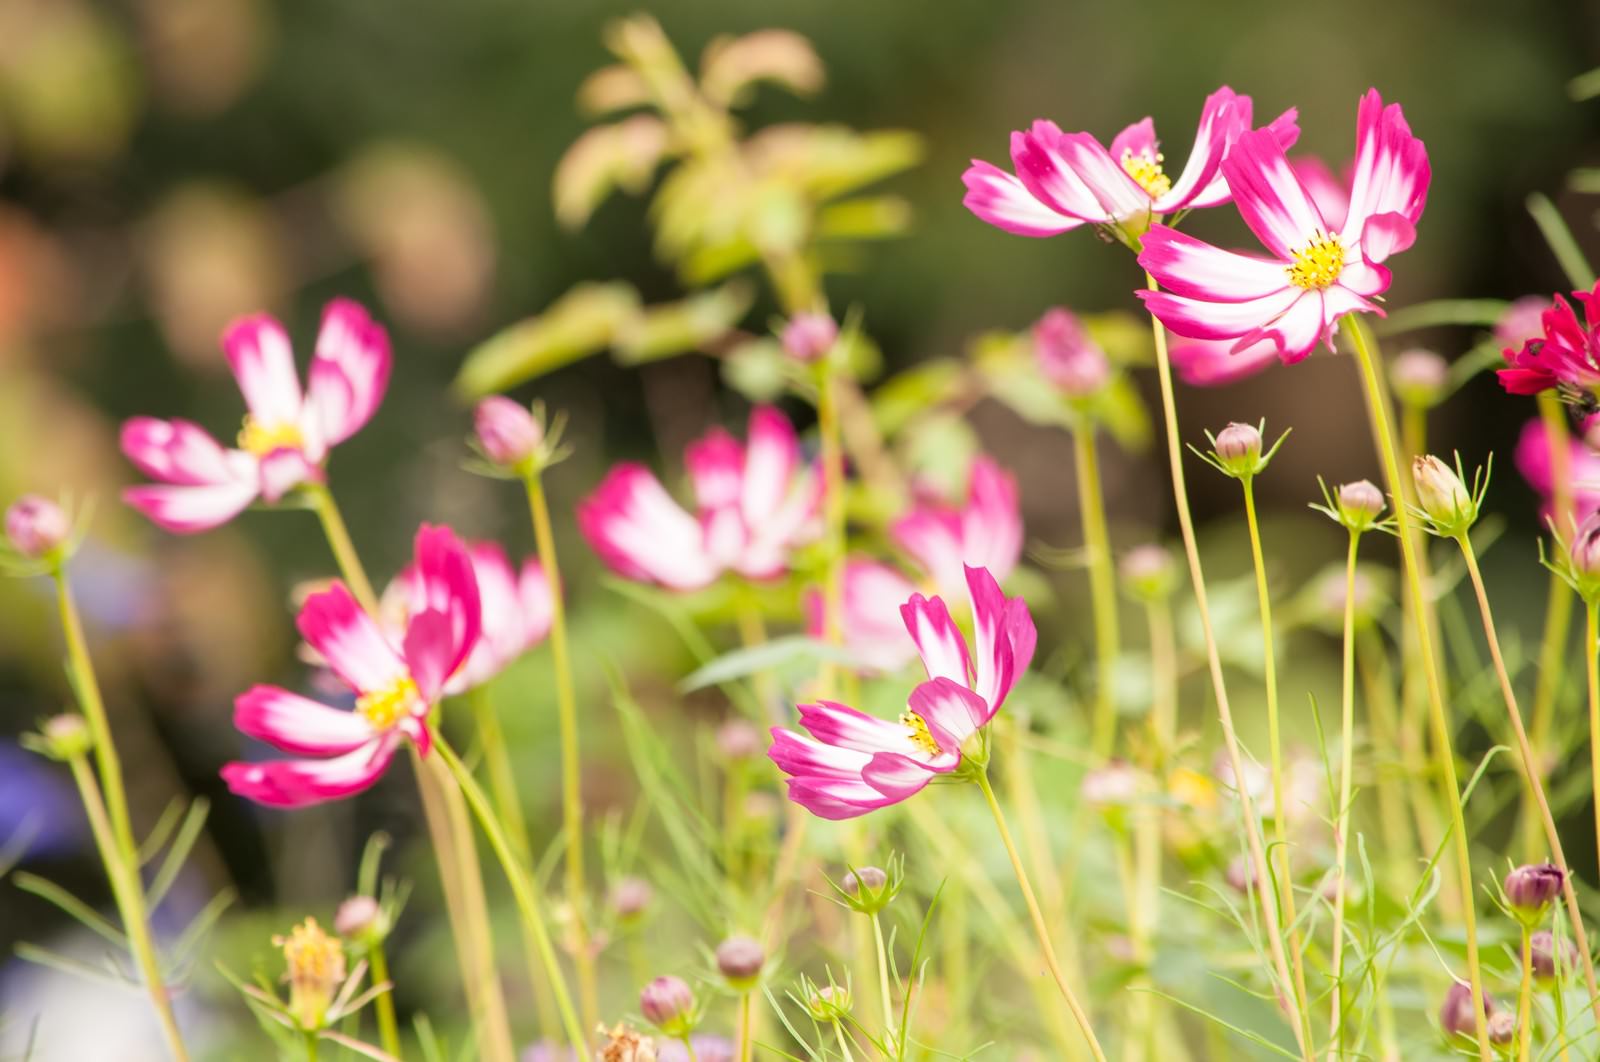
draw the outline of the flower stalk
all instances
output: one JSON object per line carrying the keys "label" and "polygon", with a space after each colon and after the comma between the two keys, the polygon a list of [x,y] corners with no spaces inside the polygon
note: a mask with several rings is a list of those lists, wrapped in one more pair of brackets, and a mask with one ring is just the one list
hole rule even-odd
{"label": "flower stalk", "polygon": [[1096,669],[1096,691],[1092,730],[1092,747],[1096,764],[1103,763],[1114,751],[1116,715],[1115,686],[1116,662],[1121,648],[1114,572],[1104,499],[1095,427],[1086,421],[1073,429],[1073,438],[1079,506],[1081,515],[1095,637]]}

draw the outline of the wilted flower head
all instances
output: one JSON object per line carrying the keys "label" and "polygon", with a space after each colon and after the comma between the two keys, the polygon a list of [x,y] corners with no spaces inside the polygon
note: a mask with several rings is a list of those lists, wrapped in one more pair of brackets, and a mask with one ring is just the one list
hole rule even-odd
{"label": "wilted flower head", "polygon": [[838,326],[831,315],[819,312],[803,312],[793,316],[785,325],[781,334],[781,344],[785,352],[796,361],[807,363],[819,361],[831,351],[838,340]]}
{"label": "wilted flower head", "polygon": [[301,1030],[318,1030],[324,1026],[329,1008],[346,975],[344,948],[338,938],[326,934],[313,918],[308,918],[287,936],[274,936],[273,945],[282,948],[287,969],[284,978],[290,985],[289,1011]]}
{"label": "wilted flower head", "polygon": [[1087,332],[1078,318],[1065,309],[1057,307],[1047,311],[1033,327],[1032,334],[1036,358],[1042,373],[1070,399],[1085,399],[1097,394],[1109,380],[1111,369],[1105,353]]}
{"label": "wilted flower head", "polygon": [[516,470],[529,468],[544,439],[543,429],[529,408],[505,396],[493,395],[480,400],[474,411],[474,430],[478,446],[488,460],[505,469]]}
{"label": "wilted flower head", "polygon": [[[1533,933],[1530,939],[1530,960],[1533,977],[1542,983],[1547,983],[1557,978],[1557,950],[1554,936],[1550,930],[1541,930]],[[1560,950],[1560,974],[1564,977],[1570,975],[1579,963],[1580,953],[1575,943],[1569,937],[1562,937]]]}
{"label": "wilted flower head", "polygon": [[640,997],[640,1012],[644,1017],[668,1036],[680,1038],[688,1033],[698,1021],[698,1007],[693,991],[687,983],[680,978],[671,975],[654,978],[642,991]]}
{"label": "wilted flower head", "polygon": [[601,1040],[599,1056],[602,1062],[657,1062],[657,1052],[652,1038],[641,1034],[626,1024],[620,1022],[608,1029],[603,1024],[597,1029]]}
{"label": "wilted flower head", "polygon": [[737,934],[727,938],[719,944],[715,952],[715,960],[719,971],[732,987],[741,991],[748,990],[759,977],[766,960],[765,950],[759,941],[747,934]]}
{"label": "wilted flower head", "polygon": [[1506,900],[1513,913],[1524,922],[1536,924],[1542,920],[1551,903],[1561,894],[1565,876],[1562,870],[1552,863],[1522,865],[1511,871],[1505,879],[1503,889]]}
{"label": "wilted flower head", "polygon": [[[1440,1011],[1440,1024],[1447,1036],[1475,1036],[1476,1021],[1470,985],[1456,982],[1449,987]],[[1486,1016],[1492,1016],[1497,1009],[1494,999],[1486,994],[1481,998]]]}
{"label": "wilted flower head", "polygon": [[1420,508],[1430,524],[1430,529],[1441,536],[1450,537],[1464,532],[1476,521],[1479,506],[1478,500],[1465,484],[1458,473],[1434,455],[1418,455],[1413,461],[1413,479]]}
{"label": "wilted flower head", "polygon": [[1394,359],[1390,371],[1391,384],[1396,396],[1402,404],[1422,408],[1430,408],[1442,400],[1449,382],[1449,366],[1443,357],[1432,351],[1421,349],[1413,349],[1402,352]]}
{"label": "wilted flower head", "polygon": [[12,504],[5,514],[5,533],[12,547],[25,558],[40,559],[54,552],[67,542],[72,532],[71,521],[56,502],[38,495],[26,495]]}
{"label": "wilted flower head", "polygon": [[1165,547],[1155,544],[1146,544],[1134,548],[1124,555],[1119,568],[1124,587],[1130,595],[1140,600],[1151,602],[1162,600],[1171,594],[1176,585],[1177,571],[1173,556]]}

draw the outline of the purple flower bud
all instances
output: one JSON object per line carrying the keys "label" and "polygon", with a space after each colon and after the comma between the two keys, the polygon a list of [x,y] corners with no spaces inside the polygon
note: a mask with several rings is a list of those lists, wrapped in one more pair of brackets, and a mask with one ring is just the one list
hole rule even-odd
{"label": "purple flower bud", "polygon": [[1090,398],[1104,387],[1110,376],[1110,366],[1105,354],[1089,335],[1075,316],[1065,309],[1056,308],[1047,312],[1033,327],[1033,338],[1037,361],[1043,374],[1070,399]]}
{"label": "purple flower bud", "polygon": [[764,949],[759,941],[748,935],[738,934],[725,939],[716,949],[715,958],[719,972],[736,988],[747,988],[752,985],[761,973],[766,958]]}
{"label": "purple flower bud", "polygon": [[874,866],[865,866],[856,871],[847,872],[841,880],[841,886],[846,893],[858,896],[863,888],[874,892],[884,887],[888,879],[886,871]]}
{"label": "purple flower bud", "polygon": [[1434,455],[1419,455],[1413,461],[1413,477],[1419,502],[1423,510],[1442,530],[1459,529],[1477,517],[1472,495],[1455,471]]}
{"label": "purple flower bud", "polygon": [[[1468,985],[1457,982],[1452,984],[1447,993],[1440,1011],[1440,1023],[1447,1036],[1475,1036],[1476,1025],[1471,990]],[[1485,1016],[1494,1014],[1497,1009],[1491,996],[1483,995]]]}
{"label": "purple flower bud", "polygon": [[781,343],[786,353],[797,361],[809,363],[818,361],[830,351],[838,340],[838,327],[832,317],[825,313],[813,312],[802,312],[793,316],[784,327],[781,336]]}
{"label": "purple flower bud", "polygon": [[1520,919],[1540,920],[1551,903],[1561,894],[1565,877],[1563,871],[1552,863],[1519,866],[1511,871],[1504,881],[1503,888],[1507,902]]}
{"label": "purple flower bud", "polygon": [[743,720],[735,719],[723,724],[717,731],[716,742],[719,753],[725,761],[735,761],[752,759],[759,755],[764,749],[763,733],[755,726]]}
{"label": "purple flower bud", "polygon": [[654,979],[642,991],[640,997],[640,1012],[650,1022],[669,1036],[680,1037],[692,1028],[695,1019],[696,1003],[693,991],[685,981],[675,976],[662,976]]}
{"label": "purple flower bud", "polygon": [[1346,526],[1367,527],[1385,508],[1384,497],[1379,487],[1364,479],[1339,486],[1337,496],[1338,510]]}
{"label": "purple flower bud", "polygon": [[1262,439],[1259,429],[1251,425],[1234,422],[1227,425],[1215,438],[1215,453],[1220,462],[1233,474],[1252,474],[1256,471],[1262,448]]}
{"label": "purple flower bud", "polygon": [[610,892],[610,903],[613,911],[620,920],[627,922],[640,918],[654,900],[654,890],[648,882],[638,877],[628,876],[620,879],[614,884]]}
{"label": "purple flower bud", "polygon": [[16,501],[5,514],[5,532],[13,547],[25,557],[40,558],[54,550],[67,540],[71,532],[70,523],[65,513],[55,502],[37,495],[27,495]]}
{"label": "purple flower bud", "polygon": [[335,913],[334,925],[336,932],[341,936],[349,938],[361,938],[381,928],[383,916],[381,906],[374,897],[363,895],[348,897],[340,906]]}
{"label": "purple flower bud", "polygon": [[1574,572],[1579,576],[1600,577],[1600,510],[1585,519],[1576,532],[1570,546],[1570,558]]}
{"label": "purple flower bud", "polygon": [[479,447],[487,458],[495,464],[507,468],[513,468],[523,464],[531,459],[543,441],[543,430],[528,408],[504,396],[495,395],[485,398],[477,405],[474,416],[474,426]]}
{"label": "purple flower bud", "polygon": [[[1547,930],[1540,930],[1530,936],[1530,965],[1534,979],[1541,982],[1548,982],[1557,978],[1557,951],[1553,934]],[[1563,938],[1560,953],[1560,973],[1564,976],[1571,973],[1577,966],[1580,956],[1577,946],[1570,938]]]}
{"label": "purple flower bud", "polygon": [[1392,365],[1390,377],[1396,396],[1403,405],[1430,407],[1438,403],[1448,385],[1449,367],[1444,358],[1434,352],[1422,349],[1406,350],[1398,355]]}

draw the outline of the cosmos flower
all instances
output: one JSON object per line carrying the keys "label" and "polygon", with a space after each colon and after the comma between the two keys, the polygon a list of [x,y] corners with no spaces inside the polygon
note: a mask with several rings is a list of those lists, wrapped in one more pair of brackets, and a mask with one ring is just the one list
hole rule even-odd
{"label": "cosmos flower", "polygon": [[[1552,515],[1554,502],[1554,477],[1550,436],[1542,419],[1534,418],[1526,423],[1519,436],[1514,455],[1516,467],[1528,485],[1541,496],[1543,514]],[[1568,437],[1569,468],[1576,519],[1580,522],[1600,509],[1600,455],[1581,440]]]}
{"label": "cosmos flower", "polygon": [[392,362],[388,335],[359,304],[338,298],[326,306],[305,390],[301,389],[288,336],[277,321],[262,313],[235,322],[223,336],[223,348],[249,409],[235,448],[224,448],[208,432],[188,420],[135,417],[124,424],[121,435],[122,451],[142,472],[161,483],[127,488],[123,498],[161,527],[177,533],[200,532],[228,521],[259,497],[272,504],[301,483],[320,482],[330,448],[349,438],[371,418],[385,393]]}
{"label": "cosmos flower", "polygon": [[[1591,292],[1573,291],[1573,297],[1583,308],[1585,321],[1581,322],[1570,304],[1559,295],[1540,315],[1538,331],[1525,331],[1519,348],[1504,351],[1509,367],[1498,370],[1499,382],[1512,394],[1535,394],[1551,388],[1559,388],[1573,396],[1600,394],[1600,312],[1595,301],[1600,295],[1600,282]],[[1496,335],[1515,344],[1519,337],[1511,330],[1531,329],[1531,306],[1515,304],[1497,329]]]}
{"label": "cosmos flower", "polygon": [[1024,600],[1004,598],[992,573],[968,566],[965,571],[976,631],[973,653],[942,599],[913,594],[900,611],[929,677],[911,691],[907,710],[894,723],[829,700],[799,706],[800,722],[807,734],[775,726],[769,756],[788,776],[789,797],[819,817],[834,819],[852,818],[909,798],[936,778],[956,772],[970,751],[966,743],[989,723],[1032,658],[1037,632]]}
{"label": "cosmos flower", "polygon": [[363,611],[342,581],[306,599],[297,619],[302,637],[357,696],[354,711],[339,710],[273,686],[257,685],[235,700],[235,724],[242,732],[301,758],[254,763],[232,762],[222,768],[222,777],[233,792],[270,806],[298,807],[349,796],[368,788],[383,774],[403,740],[410,739],[425,756],[431,744],[426,717],[479,639],[481,614],[478,587],[469,553],[452,530],[425,525],[417,532],[414,559],[416,599],[400,639],[392,643],[376,620]]}
{"label": "cosmos flower", "polygon": [[816,538],[820,530],[819,511],[823,479],[816,469],[803,464],[796,432],[783,414],[771,407],[757,407],[750,415],[746,446],[721,429],[714,429],[687,448],[686,462],[694,490],[698,513],[685,512],[650,471],[638,463],[619,463],[577,508],[578,527],[602,561],[624,577],[680,590],[692,590],[707,586],[728,570],[751,579],[771,579],[786,571],[792,549]]}
{"label": "cosmos flower", "polygon": [[1383,312],[1371,299],[1388,289],[1392,275],[1381,263],[1414,242],[1431,174],[1423,142],[1413,136],[1398,104],[1385,105],[1375,89],[1361,100],[1349,208],[1341,226],[1328,220],[1286,158],[1282,144],[1267,131],[1243,132],[1220,167],[1245,223],[1271,252],[1266,258],[1224,250],[1157,224],[1145,236],[1139,262],[1166,291],[1139,291],[1148,308],[1169,330],[1191,339],[1235,341],[1231,349],[1239,353],[1269,339],[1287,364],[1306,358],[1322,340],[1329,342],[1339,319],[1350,312]]}
{"label": "cosmos flower", "polygon": [[[1223,86],[1206,99],[1192,151],[1176,182],[1167,174],[1150,117],[1124,128],[1107,148],[1088,132],[1064,133],[1053,121],[1037,120],[1028,131],[1012,132],[1011,152],[1015,175],[982,160],[974,160],[962,178],[967,188],[965,206],[981,219],[1016,235],[1048,237],[1088,224],[1111,226],[1137,236],[1155,219],[1184,210],[1226,204],[1231,193],[1218,167],[1238,137],[1252,127],[1252,100]],[[1286,150],[1299,137],[1293,108],[1266,127]]]}

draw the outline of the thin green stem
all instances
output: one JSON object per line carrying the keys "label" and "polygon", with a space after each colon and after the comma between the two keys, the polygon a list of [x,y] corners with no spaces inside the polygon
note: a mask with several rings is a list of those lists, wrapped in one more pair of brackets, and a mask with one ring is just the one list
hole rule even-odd
{"label": "thin green stem", "polygon": [[894,1011],[890,987],[888,957],[879,912],[875,911],[871,914],[871,920],[875,943],[877,968],[881,1003],[885,1017],[885,1037],[893,1047],[895,1040],[893,1021]]}
{"label": "thin green stem", "polygon": [[1283,774],[1281,726],[1273,620],[1269,587],[1253,490],[1253,476],[1241,477],[1262,631],[1263,649],[1263,673],[1267,704],[1270,774],[1273,797],[1273,822],[1275,849],[1279,866],[1276,878],[1284,924],[1288,932],[1296,1001],[1306,1044],[1314,1041],[1297,918],[1291,850],[1287,832],[1288,809]]}
{"label": "thin green stem", "polygon": [[1332,1044],[1330,1055],[1342,1060],[1345,1056],[1344,1033],[1345,1024],[1343,987],[1344,977],[1344,920],[1347,897],[1347,863],[1352,794],[1354,727],[1355,598],[1358,545],[1361,532],[1351,529],[1349,536],[1345,583],[1341,686],[1341,756],[1338,804],[1336,808],[1335,861],[1337,874],[1332,937]]}
{"label": "thin green stem", "polygon": [[[1575,594],[1558,573],[1550,572],[1547,602],[1530,723],[1530,735],[1542,778],[1548,768],[1550,753],[1550,735],[1558,696],[1563,684]],[[1559,528],[1571,528],[1574,517],[1569,437],[1565,409],[1554,391],[1544,391],[1537,398],[1551,458],[1552,514]],[[1528,858],[1534,858],[1537,841],[1536,809],[1527,801],[1523,803],[1525,822],[1523,832]]]}
{"label": "thin green stem", "polygon": [[1116,716],[1115,686],[1116,662],[1121,649],[1114,570],[1103,494],[1095,428],[1091,423],[1075,427],[1073,434],[1076,476],[1094,626],[1096,657],[1096,693],[1092,729],[1092,747],[1096,765],[1109,758],[1114,749]]}
{"label": "thin green stem", "polygon": [[567,899],[572,911],[574,931],[574,958],[585,1027],[594,1029],[599,1023],[599,1004],[594,957],[589,934],[584,849],[584,815],[581,786],[581,759],[577,709],[564,600],[564,581],[561,576],[548,504],[540,475],[536,472],[525,479],[538,556],[553,593],[550,641],[556,682],[562,770],[562,799]]}
{"label": "thin green stem", "polygon": [[1067,981],[1059,963],[1044,919],[1019,853],[985,771],[979,770],[976,774],[976,780],[989,806],[1017,879],[1047,965],[1069,1010],[1088,1044],[1092,1055],[1099,1062],[1105,1062],[1106,1057],[1094,1032],[1087,1013],[1080,1004]]}
{"label": "thin green stem", "polygon": [[1379,458],[1383,463],[1391,495],[1396,501],[1394,509],[1407,585],[1417,606],[1413,611],[1413,625],[1426,686],[1442,793],[1450,812],[1466,939],[1467,960],[1476,1040],[1481,1062],[1489,1062],[1493,1054],[1487,1036],[1483,980],[1479,954],[1469,836],[1466,826],[1452,748],[1452,740],[1436,666],[1433,639],[1422,606],[1425,599],[1411,517],[1406,504],[1388,406],[1379,385],[1379,369],[1371,341],[1356,314],[1346,314],[1341,323],[1354,348],[1379,442]]}
{"label": "thin green stem", "polygon": [[568,990],[543,914],[531,870],[519,861],[484,792],[436,727],[433,733],[433,745],[487,837],[507,878],[522,919],[534,936],[547,975],[556,997],[556,1003],[569,1044],[579,1058],[588,1058],[588,1047]]}
{"label": "thin green stem", "polygon": [[[1158,320],[1151,318],[1174,498],[1198,614],[1207,651],[1207,661],[1219,718],[1234,777],[1241,780],[1247,777],[1243,753],[1236,734],[1220,654],[1211,616],[1183,470],[1183,448],[1177,419],[1174,389],[1165,331]],[[1263,889],[1258,890],[1267,946],[1283,993],[1292,996],[1296,988],[1285,953],[1276,901]],[[1264,884],[1271,880],[1260,824],[1247,785],[1237,786],[1242,821],[1255,880]],[[1290,1020],[1301,1056],[1309,1062],[1314,1059],[1312,1046],[1306,1039],[1304,1021]],[[1305,1010],[1299,999],[1279,1001],[1290,1018],[1297,1019]],[[1159,290],[1155,279],[1146,273],[1148,290]]]}
{"label": "thin green stem", "polygon": [[[843,580],[845,545],[845,519],[844,469],[836,391],[836,374],[831,355],[818,363],[818,424],[823,485],[824,537],[826,551],[824,589],[824,640],[831,645],[841,645],[843,641]],[[822,667],[821,686],[825,694],[831,694],[838,677],[836,665],[829,661]]]}
{"label": "thin green stem", "polygon": [[[391,982],[390,988],[378,994],[374,1000],[374,1004],[381,1046],[385,1052],[397,1059],[401,1056],[398,1026]],[[371,966],[372,979],[375,985],[381,985],[391,980],[384,946],[381,941],[376,941],[366,953]]]}
{"label": "thin green stem", "polygon": [[686,1034],[681,1039],[682,1044],[684,1045],[687,1056],[688,1062],[697,1062],[696,1054],[690,1036]]}
{"label": "thin green stem", "polygon": [[1597,850],[1600,850],[1600,599],[1586,603],[1586,636],[1584,646],[1588,699],[1588,709],[1590,733],[1591,773],[1594,801]]}
{"label": "thin green stem", "polygon": [[738,1032],[738,1043],[736,1055],[737,1062],[751,1062],[752,1057],[752,994],[747,992],[740,997]]}
{"label": "thin green stem", "polygon": [[1562,872],[1564,893],[1569,917],[1573,924],[1574,939],[1579,948],[1592,1007],[1600,1022],[1600,993],[1570,867],[1564,853],[1559,834],[1503,658],[1489,602],[1473,546],[1468,535],[1464,533],[1455,537],[1467,566],[1479,607],[1488,646],[1517,742],[1525,781],[1537,806],[1553,860]]}
{"label": "thin green stem", "polygon": [[839,1019],[835,1018],[832,1024],[841,1052],[844,1062],[853,1062],[853,1056],[849,1046],[847,1035]]}
{"label": "thin green stem", "polygon": [[322,525],[324,533],[344,580],[364,610],[375,617],[378,613],[378,599],[356,551],[341,513],[328,487],[319,483],[311,483],[302,487]]}
{"label": "thin green stem", "polygon": [[307,1062],[317,1062],[318,1058],[318,1049],[319,1035],[314,1032],[309,1032],[305,1034],[306,1057]]}
{"label": "thin green stem", "polygon": [[1518,1054],[1519,1062],[1528,1062],[1531,1044],[1531,998],[1532,976],[1531,931],[1525,921],[1521,926],[1521,975],[1517,1016],[1517,1033],[1519,1044]]}

